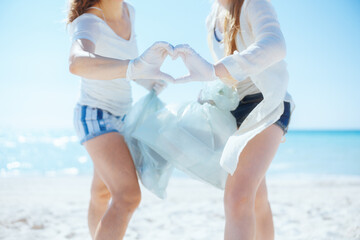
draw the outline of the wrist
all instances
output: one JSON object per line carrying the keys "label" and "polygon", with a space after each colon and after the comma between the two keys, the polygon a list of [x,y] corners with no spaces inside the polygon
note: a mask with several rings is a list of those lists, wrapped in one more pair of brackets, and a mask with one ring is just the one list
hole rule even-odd
{"label": "wrist", "polygon": [[233,86],[237,84],[239,82],[233,78],[230,74],[228,70],[226,69],[225,65],[221,63],[218,63],[214,65],[214,68],[216,77],[217,77],[226,84],[230,86]]}
{"label": "wrist", "polygon": [[231,76],[230,74],[222,63],[218,63],[214,65],[215,73],[216,76],[221,79],[224,78],[230,78]]}
{"label": "wrist", "polygon": [[134,80],[133,71],[133,66],[134,60],[126,60],[128,61],[126,69],[126,79],[130,81],[130,80]]}

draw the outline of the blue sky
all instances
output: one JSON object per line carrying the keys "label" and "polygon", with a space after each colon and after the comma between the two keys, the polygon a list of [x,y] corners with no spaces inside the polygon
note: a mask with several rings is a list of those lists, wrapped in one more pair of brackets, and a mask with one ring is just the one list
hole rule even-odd
{"label": "blue sky", "polygon": [[[291,124],[291,129],[360,129],[360,40],[360,2],[356,0],[337,1],[333,0],[302,1],[296,0],[289,1],[273,0],[287,42],[288,50],[287,60],[290,74],[289,90],[297,105]],[[79,78],[68,73],[67,61],[70,43],[63,20],[66,15],[66,1],[14,0],[0,2],[0,27],[1,31],[0,46],[1,59],[0,70],[0,104],[1,110],[0,127],[33,128],[72,128],[72,110],[79,93]],[[139,47],[141,52],[157,40],[165,40],[173,44],[188,43],[207,59],[212,61],[206,40],[205,20],[211,5],[211,0],[159,1],[128,0],[136,8],[136,30]],[[160,96],[166,103],[173,103],[194,100],[202,84],[198,83],[171,86]],[[187,72],[180,61],[171,62],[167,60],[163,69],[177,77]],[[135,85],[134,90],[134,100],[138,99],[147,92]]]}

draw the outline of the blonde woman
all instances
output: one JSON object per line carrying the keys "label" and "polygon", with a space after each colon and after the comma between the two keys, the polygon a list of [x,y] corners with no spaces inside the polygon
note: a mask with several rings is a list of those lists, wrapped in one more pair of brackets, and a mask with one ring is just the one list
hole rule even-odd
{"label": "blonde woman", "polygon": [[91,198],[88,213],[88,225],[92,238],[97,240],[122,239],[125,233],[129,221],[140,201],[141,195],[135,168],[131,156],[122,136],[123,125],[132,103],[130,79],[150,90],[154,89],[158,94],[166,85],[164,81],[173,82],[172,77],[160,71],[160,67],[167,55],[173,51],[172,45],[164,42],[155,43],[139,57],[134,30],[134,10],[132,6],[121,0],[71,0],[68,20],[72,42],[69,65],[70,72],[81,77],[81,91],[80,98],[74,112],[74,123],[78,136],[92,159],[94,167],[94,174],[91,189]]}
{"label": "blonde woman", "polygon": [[286,53],[285,43],[275,11],[269,0],[217,0],[207,20],[209,47],[217,64],[213,65],[209,63],[200,56],[188,45],[180,45],[174,48],[174,56],[181,56],[191,75],[176,79],[177,83],[193,81],[209,81],[220,80],[238,91],[240,102],[238,106],[232,113],[237,122],[238,130],[228,139],[220,161],[221,166],[229,173],[225,187],[224,199],[226,223],[225,228],[225,240],[269,240],[274,239],[274,231],[272,214],[268,199],[265,175],[288,128],[291,113],[294,107],[291,97],[287,92],[288,76],[286,64],[284,60]]}

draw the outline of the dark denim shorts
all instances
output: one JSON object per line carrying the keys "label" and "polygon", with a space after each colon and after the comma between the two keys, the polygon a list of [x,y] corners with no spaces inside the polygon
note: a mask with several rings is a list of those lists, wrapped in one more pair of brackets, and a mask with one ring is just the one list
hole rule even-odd
{"label": "dark denim shorts", "polygon": [[[245,119],[256,106],[263,100],[263,96],[262,93],[255,93],[257,94],[253,94],[245,96],[240,102],[238,106],[235,110],[231,111],[232,115],[236,118],[238,128],[242,124]],[[284,111],[279,120],[274,123],[279,126],[283,131],[285,136],[286,132],[287,133],[291,115],[290,103],[284,101]]]}

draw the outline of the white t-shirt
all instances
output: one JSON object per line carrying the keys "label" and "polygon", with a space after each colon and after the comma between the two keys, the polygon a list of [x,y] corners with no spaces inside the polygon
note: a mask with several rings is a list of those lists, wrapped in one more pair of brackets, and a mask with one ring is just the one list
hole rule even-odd
{"label": "white t-shirt", "polygon": [[[105,57],[124,60],[138,58],[138,51],[135,33],[134,30],[135,14],[134,9],[130,4],[126,3],[128,8],[131,21],[131,36],[129,40],[124,39],[117,35],[104,20],[93,14],[89,13],[84,13],[73,21],[70,25],[70,33],[73,42],[78,39],[87,39],[91,41],[95,44],[95,54]],[[130,82],[124,78],[109,80],[97,80],[82,78],[81,81],[81,92],[78,104],[85,105],[102,109],[108,111],[114,115],[121,116],[125,114],[130,110],[132,103],[132,95]]]}

